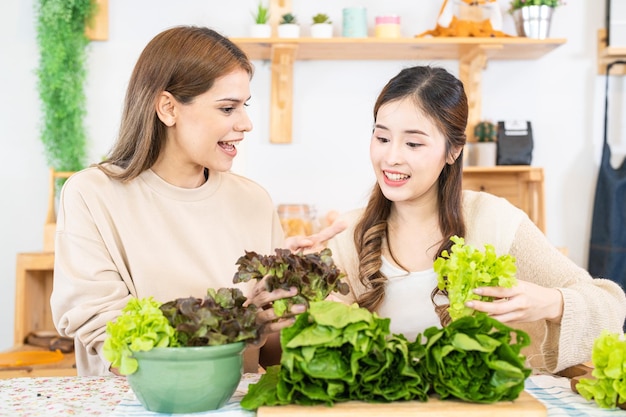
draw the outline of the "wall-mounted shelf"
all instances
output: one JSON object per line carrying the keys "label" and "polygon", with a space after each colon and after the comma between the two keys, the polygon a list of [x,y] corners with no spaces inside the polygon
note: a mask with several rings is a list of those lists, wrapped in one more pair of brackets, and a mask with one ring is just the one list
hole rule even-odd
{"label": "wall-mounted shelf", "polygon": [[[606,66],[611,62],[618,60],[626,60],[626,47],[611,47],[607,46],[607,40],[606,29],[600,29],[598,32],[598,47],[597,51],[598,75],[606,75]],[[616,65],[611,68],[610,75],[626,75],[626,65]]]}
{"label": "wall-mounted shelf", "polygon": [[272,83],[270,125],[270,141],[274,143],[291,143],[292,128],[293,63],[298,60],[459,60],[459,77],[464,84],[468,98],[470,111],[468,127],[468,133],[471,140],[471,129],[481,118],[481,93],[482,71],[486,66],[488,60],[521,60],[538,59],[566,42],[566,39],[555,39],[539,40],[519,37],[497,38],[455,37],[382,39],[384,38],[336,38],[327,39],[301,38],[292,39],[274,38],[265,39],[251,38],[231,38],[235,43],[242,48],[252,60],[271,60],[272,76]]}

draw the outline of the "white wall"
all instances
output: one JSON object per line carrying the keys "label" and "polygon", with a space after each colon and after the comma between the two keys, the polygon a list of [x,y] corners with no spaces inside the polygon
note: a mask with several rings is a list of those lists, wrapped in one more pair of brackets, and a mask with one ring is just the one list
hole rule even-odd
{"label": "white wall", "polygon": [[[545,167],[546,181],[547,235],[556,246],[568,246],[572,260],[585,267],[595,180],[601,150],[603,78],[596,74],[596,33],[604,24],[604,1],[571,1],[556,11],[551,36],[557,38],[567,38],[568,42],[537,61],[490,61],[483,75],[483,119],[495,120],[518,118],[532,120],[535,138],[533,165]],[[256,180],[268,189],[276,203],[299,202],[315,204],[322,214],[331,209],[344,210],[363,205],[373,181],[368,158],[368,143],[372,120],[371,110],[375,97],[387,80],[402,68],[415,63],[406,61],[300,61],[295,63],[294,106],[294,142],[289,145],[273,145],[268,142],[270,71],[268,63],[259,61],[252,84],[252,100],[249,109],[255,128],[247,137],[234,169]],[[0,349],[11,347],[13,336],[15,253],[42,250],[42,228],[46,207],[48,172],[38,135],[40,116],[35,74],[38,58],[35,36],[34,0],[4,0],[0,9],[0,76],[3,92],[0,102],[0,140],[3,148],[0,170],[0,188],[2,192],[0,224]],[[109,0],[110,20],[109,40],[90,44],[89,73],[87,86],[88,112],[86,123],[90,139],[91,161],[100,160],[115,139],[125,87],[136,58],[149,39],[165,28],[180,24],[208,25],[231,37],[245,37],[256,0],[236,0],[222,3],[204,0]],[[411,36],[434,27],[441,0],[385,0],[319,0],[315,2],[292,0],[295,14],[305,23],[316,12],[327,12],[335,22],[335,34],[340,35],[341,8],[352,5],[366,5],[371,22],[376,14],[390,13],[402,15],[403,36]],[[504,12],[504,31],[514,35],[512,18]],[[428,62],[441,65],[458,74],[457,61]],[[501,9],[506,10],[509,1],[500,0]]]}

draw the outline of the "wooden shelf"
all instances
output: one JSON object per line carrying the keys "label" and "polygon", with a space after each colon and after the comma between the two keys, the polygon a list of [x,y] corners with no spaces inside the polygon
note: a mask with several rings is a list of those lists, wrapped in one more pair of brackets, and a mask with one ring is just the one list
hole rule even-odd
{"label": "wooden shelf", "polygon": [[459,60],[459,77],[464,84],[469,103],[468,138],[471,142],[473,135],[473,126],[481,120],[481,93],[482,71],[487,65],[488,60],[517,60],[538,59],[566,42],[566,39],[554,39],[540,40],[516,37],[502,38],[453,37],[433,37],[389,39],[375,38],[338,38],[326,39],[302,38],[291,39],[275,38],[262,39],[254,38],[231,38],[253,60],[271,60],[272,76],[272,85],[270,119],[270,142],[275,143],[291,143],[292,127],[293,63],[298,60]]}
{"label": "wooden shelf", "polygon": [[385,39],[387,38],[346,38],[338,37],[327,39],[303,38],[288,39],[284,38],[230,38],[234,42],[244,50],[251,60],[270,60],[272,47],[287,45],[295,47],[294,58],[298,60],[405,60],[460,59],[470,50],[478,48],[483,50],[488,58],[508,60],[519,59],[538,59],[565,43],[566,39],[554,39],[540,40],[515,37],[508,38],[442,37]]}
{"label": "wooden shelf", "polygon": [[[607,46],[607,42],[606,29],[600,29],[598,32],[598,44],[597,51],[598,75],[606,75],[606,68],[609,63],[619,60],[626,60],[626,47],[611,47]],[[626,65],[616,65],[611,68],[610,75],[626,75]]]}

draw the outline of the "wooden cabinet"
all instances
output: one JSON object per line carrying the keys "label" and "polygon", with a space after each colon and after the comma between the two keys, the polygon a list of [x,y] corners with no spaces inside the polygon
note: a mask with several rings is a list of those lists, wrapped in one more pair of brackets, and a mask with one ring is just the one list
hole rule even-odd
{"label": "wooden cabinet", "polygon": [[[52,319],[50,303],[53,281],[54,252],[38,252],[36,253],[21,253],[17,255],[16,270],[15,310],[14,327],[14,346],[10,351],[26,351],[43,349],[24,344],[25,338],[30,332],[45,332],[56,333]],[[67,376],[76,375],[75,362],[75,357],[73,353],[65,354],[61,361],[48,364],[30,365],[8,368],[0,368],[0,379],[5,378],[25,376]]]}
{"label": "wooden cabinet", "polygon": [[484,191],[507,199],[513,204],[527,213],[531,220],[545,233],[544,178],[543,168],[530,166],[497,166],[493,167],[465,167],[463,171],[463,188],[478,191]]}

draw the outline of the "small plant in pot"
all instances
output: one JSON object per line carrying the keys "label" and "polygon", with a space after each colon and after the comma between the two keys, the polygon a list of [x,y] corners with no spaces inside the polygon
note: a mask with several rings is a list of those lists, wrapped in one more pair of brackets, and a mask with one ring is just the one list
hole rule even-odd
{"label": "small plant in pot", "polygon": [[282,15],[278,27],[278,36],[282,38],[296,38],[300,37],[300,27],[297,20],[296,16],[291,13],[287,13]]}
{"label": "small plant in pot", "polygon": [[333,29],[332,22],[327,14],[319,13],[312,17],[313,22],[311,26],[311,37],[316,38],[331,38]]}
{"label": "small plant in pot", "polygon": [[482,166],[492,166],[496,165],[497,153],[497,125],[488,121],[483,121],[478,123],[477,123],[474,129],[474,136],[476,140],[472,147],[471,153],[473,157],[471,165]]}
{"label": "small plant in pot", "polygon": [[254,22],[250,30],[251,37],[258,38],[267,38],[271,37],[271,26],[269,23],[270,16],[269,7],[264,6],[263,2],[259,1],[257,8],[252,14]]}
{"label": "small plant in pot", "polygon": [[209,289],[203,299],[191,297],[178,299],[161,304],[150,297],[141,299],[132,298],[116,320],[107,324],[107,338],[104,344],[104,355],[122,375],[127,375],[129,383],[138,399],[147,410],[163,413],[191,413],[221,408],[230,398],[237,388],[243,374],[243,352],[247,342],[257,340],[259,328],[256,322],[257,307],[253,305],[244,307],[245,298],[238,288],[222,288],[218,290]]}

